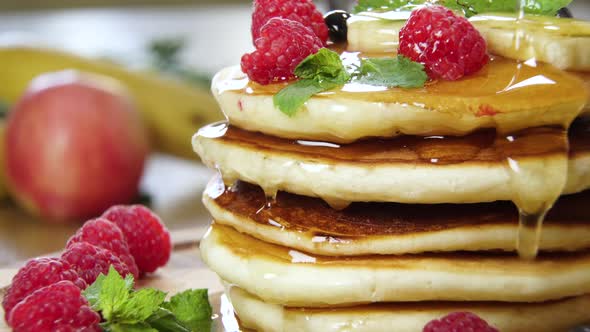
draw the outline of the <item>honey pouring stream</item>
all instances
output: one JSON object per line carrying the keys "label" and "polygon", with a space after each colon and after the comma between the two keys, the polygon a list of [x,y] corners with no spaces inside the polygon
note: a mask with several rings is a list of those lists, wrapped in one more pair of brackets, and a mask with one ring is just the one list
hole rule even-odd
{"label": "honey pouring stream", "polygon": [[[520,159],[510,154],[510,145],[518,144],[518,135],[506,135],[505,140],[505,148],[500,151],[506,157],[506,165],[510,178],[510,184],[514,196],[512,200],[519,210],[519,221],[516,248],[521,258],[532,260],[537,256],[541,239],[543,224],[545,216],[562,193],[567,181],[569,145],[567,131],[570,123],[564,123],[559,137],[555,137],[560,143],[561,149],[553,155],[545,156],[539,160],[530,160]],[[525,0],[516,0],[517,19],[514,43],[516,49],[522,48],[527,37],[525,32],[520,26],[520,22],[524,18]],[[514,81],[517,81],[519,70],[523,63],[519,63],[517,69]],[[527,61],[535,61],[535,58]]]}

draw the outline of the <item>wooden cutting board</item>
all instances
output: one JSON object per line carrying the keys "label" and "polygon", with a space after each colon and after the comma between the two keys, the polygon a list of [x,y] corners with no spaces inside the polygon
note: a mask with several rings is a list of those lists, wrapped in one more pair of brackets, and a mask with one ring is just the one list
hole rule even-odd
{"label": "wooden cutting board", "polygon": [[[167,266],[158,270],[155,274],[151,275],[144,279],[138,281],[137,285],[140,287],[153,287],[167,292],[171,295],[190,288],[208,288],[211,302],[216,317],[220,317],[220,306],[221,306],[223,287],[215,273],[214,273],[205,266],[200,257],[200,253],[196,242],[190,243],[180,241],[178,240],[183,238],[176,233],[172,235],[179,243],[175,244],[175,249]],[[13,276],[18,270],[17,268],[4,268],[0,270],[0,300],[6,288],[10,283]],[[4,313],[0,306],[0,332],[10,331],[4,320]],[[237,330],[223,328],[220,318],[217,318],[214,323],[216,332],[235,331]],[[231,322],[232,317],[225,317],[230,319],[230,326],[236,326],[235,319]]]}

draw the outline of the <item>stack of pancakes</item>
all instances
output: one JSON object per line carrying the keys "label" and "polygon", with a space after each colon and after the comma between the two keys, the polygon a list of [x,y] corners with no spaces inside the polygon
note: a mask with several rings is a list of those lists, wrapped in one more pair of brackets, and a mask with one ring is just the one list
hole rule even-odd
{"label": "stack of pancakes", "polygon": [[[243,326],[260,331],[420,331],[430,321],[455,311],[471,311],[501,331],[563,331],[590,320],[590,191],[584,192],[590,185],[590,122],[581,116],[590,95],[583,78],[541,63],[522,64],[495,56],[482,71],[456,82],[433,82],[420,89],[392,89],[352,84],[315,96],[292,118],[273,108],[273,95],[288,83],[262,86],[250,81],[237,67],[225,69],[214,78],[213,91],[230,121],[203,127],[193,139],[193,147],[205,163],[219,170],[204,194],[204,202],[215,220],[200,246],[204,261],[226,282],[228,295]],[[516,243],[527,227],[519,227],[519,213],[534,205],[551,205],[561,196],[545,218],[540,238],[527,244],[535,259],[519,258]],[[356,57],[359,53],[343,53],[343,57]]]}

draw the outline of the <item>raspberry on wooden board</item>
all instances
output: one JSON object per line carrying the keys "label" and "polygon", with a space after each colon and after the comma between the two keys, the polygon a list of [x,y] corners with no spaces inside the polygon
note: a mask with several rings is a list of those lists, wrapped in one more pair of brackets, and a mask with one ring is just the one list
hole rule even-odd
{"label": "raspberry on wooden board", "polygon": [[80,289],[85,289],[87,284],[72,267],[69,263],[58,258],[38,258],[29,260],[17,273],[13,278],[10,286],[6,292],[2,303],[6,317],[19,302],[38,289],[62,281],[70,281]]}
{"label": "raspberry on wooden board", "polygon": [[140,273],[149,273],[166,264],[170,257],[172,249],[170,234],[158,216],[146,207],[141,205],[135,205],[131,206],[115,206],[106,211],[103,215],[104,218],[113,222],[119,227],[125,236],[129,249],[135,260],[139,269]]}
{"label": "raspberry on wooden board", "polygon": [[63,253],[61,258],[71,264],[72,267],[76,269],[81,278],[85,280],[88,285],[92,284],[101,273],[106,275],[111,264],[120,275],[125,276],[132,273],[131,272],[128,266],[118,258],[116,254],[107,249],[101,248],[86,242],[80,242],[72,245]]}
{"label": "raspberry on wooden board", "polygon": [[110,250],[119,257],[121,261],[125,263],[136,279],[139,277],[139,271],[134,259],[130,252],[126,238],[122,231],[115,223],[103,218],[99,218],[97,219],[89,220],[69,239],[66,245],[66,249],[79,242],[86,242],[94,245],[98,247]]}
{"label": "raspberry on wooden board", "polygon": [[98,332],[102,330],[99,325],[101,319],[98,313],[94,312],[89,306],[87,301],[82,295],[79,287],[69,281],[60,281],[60,282],[38,289],[15,306],[8,318],[8,322],[15,332],[33,332],[68,331]]}

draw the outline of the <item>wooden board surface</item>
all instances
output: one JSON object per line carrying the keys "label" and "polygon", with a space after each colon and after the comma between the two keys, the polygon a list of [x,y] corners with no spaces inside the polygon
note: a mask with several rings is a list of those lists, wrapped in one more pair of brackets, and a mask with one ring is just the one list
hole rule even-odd
{"label": "wooden board surface", "polygon": [[[154,287],[172,294],[191,288],[208,288],[213,308],[218,316],[223,288],[217,276],[204,265],[200,258],[200,254],[196,244],[191,246],[185,246],[179,249],[175,250],[168,265],[146,278],[139,281],[137,285],[140,287]],[[0,270],[0,293],[9,285],[13,275],[17,272],[17,268],[4,268]],[[10,331],[4,321],[4,313],[0,306],[0,332]],[[222,327],[220,322],[216,322],[216,331],[227,331]]]}

